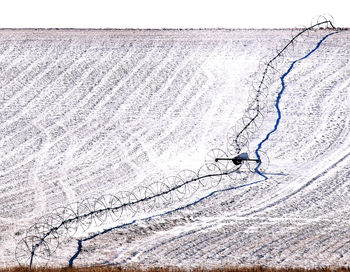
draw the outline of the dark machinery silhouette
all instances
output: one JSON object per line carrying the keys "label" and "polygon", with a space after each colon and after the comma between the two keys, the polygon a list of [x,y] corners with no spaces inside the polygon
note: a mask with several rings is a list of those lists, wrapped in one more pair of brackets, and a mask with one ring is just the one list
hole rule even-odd
{"label": "dark machinery silhouette", "polygon": [[254,162],[259,163],[259,160],[257,159],[250,159],[247,153],[243,153],[238,155],[233,158],[215,158],[215,162],[217,162],[221,160],[223,160],[228,161],[226,160],[232,161],[235,165],[239,165],[244,161],[256,161]]}

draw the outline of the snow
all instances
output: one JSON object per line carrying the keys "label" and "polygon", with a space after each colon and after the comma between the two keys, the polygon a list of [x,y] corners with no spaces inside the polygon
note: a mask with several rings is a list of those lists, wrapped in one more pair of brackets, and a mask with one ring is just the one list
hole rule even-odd
{"label": "snow", "polygon": [[[291,37],[290,30],[185,30],[179,31],[81,30],[0,30],[0,151],[0,178],[1,266],[16,265],[15,248],[30,226],[58,208],[73,202],[99,197],[103,194],[121,196],[120,192],[132,190],[137,186],[146,186],[187,169],[197,172],[205,161],[207,152],[214,148],[226,149],[227,133],[245,113],[253,86],[261,79],[261,59],[269,60]],[[277,131],[263,145],[266,173],[284,175],[268,175],[268,180],[237,189],[219,192],[186,209],[148,220],[139,220],[192,202],[216,190],[252,183],[262,178],[251,174],[245,179],[224,177],[216,188],[202,188],[188,199],[173,203],[170,207],[158,207],[115,222],[111,220],[102,225],[78,230],[72,239],[64,238],[48,263],[65,266],[77,250],[77,239],[86,238],[99,231],[138,219],[136,223],[124,228],[118,228],[83,242],[83,250],[74,261],[74,265],[99,264],[125,264],[197,266],[239,265],[302,266],[349,265],[350,253],[349,231],[350,161],[350,81],[348,32],[344,31],[328,37],[316,52],[297,64],[285,78],[286,88],[280,101],[281,121]],[[258,131],[250,139],[249,149],[251,158],[258,144],[273,127],[277,117],[274,105],[277,93],[281,88],[280,76],[285,73],[292,62],[308,53],[330,30],[317,30],[309,33],[293,46],[278,64],[278,73],[272,76],[269,83],[266,114]]]}

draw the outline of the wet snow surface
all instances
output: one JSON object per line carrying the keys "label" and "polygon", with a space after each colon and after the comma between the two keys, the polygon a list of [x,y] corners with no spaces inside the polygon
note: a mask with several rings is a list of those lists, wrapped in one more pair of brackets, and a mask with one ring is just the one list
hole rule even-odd
{"label": "wet snow surface", "polygon": [[[197,172],[204,162],[208,151],[215,147],[226,150],[227,133],[244,114],[247,107],[249,94],[254,93],[252,85],[259,82],[262,69],[261,60],[273,57],[292,37],[291,30],[234,30],[170,31],[0,30],[0,244],[1,266],[15,265],[15,246],[26,234],[26,229],[41,217],[58,207],[88,198],[130,190],[136,186],[145,186],[188,169]],[[281,173],[285,175],[272,175],[264,182],[214,195],[187,209],[147,221],[139,221],[128,227],[114,230],[83,243],[83,250],[74,261],[75,265],[100,264],[129,264],[199,266],[236,265],[301,266],[350,265],[350,63],[349,32],[345,31],[329,36],[311,56],[297,63],[284,80],[286,85],[279,105],[282,116],[278,129],[264,144],[265,159],[270,161],[264,173]],[[278,73],[269,81],[269,94],[265,101],[269,109],[258,132],[250,139],[249,150],[254,151],[257,145],[273,127],[277,117],[274,105],[281,84],[279,76],[286,72],[291,62],[304,56],[330,31],[318,30],[309,33],[291,49],[278,66]],[[242,173],[242,177],[224,177],[216,188],[198,190],[189,202],[200,198],[214,190],[253,182],[262,177]],[[61,244],[60,249],[51,256],[50,264],[66,265],[76,251],[78,241],[71,239]],[[80,238],[92,235],[97,230],[87,230]],[[117,226],[119,222],[110,222],[109,227]]]}

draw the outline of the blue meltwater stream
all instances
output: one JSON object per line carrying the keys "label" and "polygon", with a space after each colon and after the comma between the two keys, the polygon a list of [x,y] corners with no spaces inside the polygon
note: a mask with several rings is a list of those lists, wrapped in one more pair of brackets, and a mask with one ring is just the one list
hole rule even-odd
{"label": "blue meltwater stream", "polygon": [[319,48],[323,41],[327,39],[330,36],[335,34],[340,31],[336,31],[325,36],[317,43],[316,47],[309,52],[304,56],[292,62],[288,70],[280,77],[282,87],[277,96],[275,105],[278,115],[274,127],[265,137],[258,145],[255,153],[259,161],[258,165],[256,166],[255,171],[258,175],[262,177],[263,179],[249,183],[220,190],[216,190],[194,202],[188,204],[184,206],[159,214],[136,220],[132,220],[128,223],[110,228],[83,239],[78,240],[78,247],[76,253],[70,258],[69,263],[69,267],[72,267],[74,261],[80,253],[83,247],[83,242],[93,239],[100,235],[104,234],[110,231],[128,226],[133,224],[139,221],[145,220],[149,220],[153,218],[163,216],[189,207],[195,205],[204,200],[209,198],[215,194],[222,192],[229,191],[251,186],[255,184],[260,183],[267,180],[268,178],[266,173],[262,173],[259,169],[262,164],[261,157],[259,153],[264,143],[269,140],[269,138],[273,133],[277,131],[280,122],[282,117],[281,112],[279,105],[283,93],[285,89],[285,84],[284,80],[286,76],[290,73],[296,63],[301,61],[307,58],[314,52]]}
{"label": "blue meltwater stream", "polygon": [[314,52],[318,49],[324,40],[328,38],[328,37],[337,33],[338,33],[338,31],[329,34],[323,37],[317,44],[315,48],[308,53],[303,57],[296,60],[292,62],[288,70],[280,77],[282,87],[278,95],[276,100],[275,107],[277,111],[278,116],[275,123],[274,127],[258,145],[257,150],[256,148],[255,153],[259,161],[259,162],[256,168],[255,167],[255,172],[262,177],[263,177],[263,181],[268,179],[268,177],[262,173],[259,169],[262,163],[261,158],[259,152],[261,149],[263,144],[269,139],[270,135],[277,131],[282,115],[281,116],[281,111],[279,105],[283,93],[285,89],[285,82],[284,80],[286,76],[290,73],[296,63],[301,61],[307,58]]}

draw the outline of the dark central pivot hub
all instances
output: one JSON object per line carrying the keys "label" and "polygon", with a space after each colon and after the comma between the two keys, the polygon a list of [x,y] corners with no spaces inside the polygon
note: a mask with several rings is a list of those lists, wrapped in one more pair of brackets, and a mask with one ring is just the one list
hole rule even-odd
{"label": "dark central pivot hub", "polygon": [[238,155],[233,158],[215,158],[215,162],[218,162],[220,160],[228,160],[232,161],[235,165],[239,165],[244,161],[254,161],[258,163],[260,161],[257,159],[250,159],[247,153],[243,153]]}

